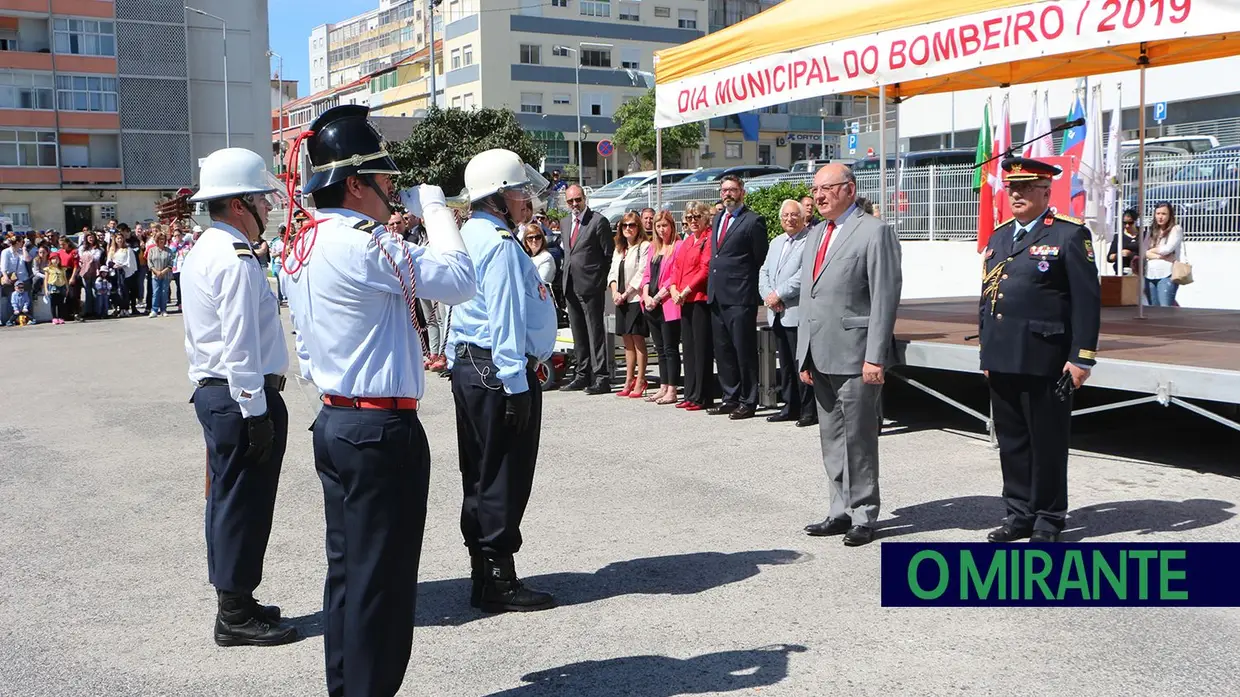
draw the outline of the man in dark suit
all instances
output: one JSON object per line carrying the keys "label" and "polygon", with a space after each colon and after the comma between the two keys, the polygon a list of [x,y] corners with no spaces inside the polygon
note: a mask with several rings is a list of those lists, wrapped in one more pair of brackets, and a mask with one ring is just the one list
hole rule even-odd
{"label": "man in dark suit", "polygon": [[1091,235],[1079,220],[1054,214],[1050,208],[1051,182],[1062,171],[1053,165],[1025,158],[1009,158],[1002,163],[1014,218],[996,228],[984,253],[984,277],[979,309],[980,363],[989,383],[994,427],[998,439],[1007,513],[1005,524],[987,535],[990,542],[1010,542],[1028,537],[1033,542],[1058,542],[1067,511],[1067,467],[1073,390],[1085,384],[1094,363],[1100,327],[1100,288]]}
{"label": "man in dark suit", "polygon": [[708,279],[707,298],[711,312],[714,345],[722,396],[722,404],[707,413],[718,415],[727,414],[733,420],[752,418],[758,405],[757,309],[761,301],[758,291],[759,272],[766,258],[769,244],[765,219],[744,206],[745,190],[739,178],[729,174],[721,179],[721,194],[724,210],[714,216],[711,234],[712,254]]}
{"label": "man in dark suit", "polygon": [[609,221],[588,207],[583,189],[574,183],[566,189],[565,196],[570,213],[562,222],[562,232],[565,251],[563,274],[563,292],[574,344],[576,371],[575,378],[560,389],[571,391],[585,390],[588,395],[610,393],[611,357],[607,355],[604,321],[604,300],[614,243],[612,230]]}

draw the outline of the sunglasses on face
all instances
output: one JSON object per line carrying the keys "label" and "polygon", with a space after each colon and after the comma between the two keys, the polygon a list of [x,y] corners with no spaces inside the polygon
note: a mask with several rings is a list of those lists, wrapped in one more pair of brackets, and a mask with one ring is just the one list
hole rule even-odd
{"label": "sunglasses on face", "polygon": [[568,198],[566,203],[573,204],[580,203],[584,201],[584,197],[576,197],[574,198]]}
{"label": "sunglasses on face", "polygon": [[542,235],[530,235],[525,238],[526,241],[540,241],[546,238]]}
{"label": "sunglasses on face", "polygon": [[621,228],[634,228],[638,227],[638,223],[633,223],[629,222],[631,223],[626,223],[622,224]]}
{"label": "sunglasses on face", "polygon": [[689,215],[685,215],[685,219],[688,220],[698,220],[702,217],[698,214],[691,214]]}

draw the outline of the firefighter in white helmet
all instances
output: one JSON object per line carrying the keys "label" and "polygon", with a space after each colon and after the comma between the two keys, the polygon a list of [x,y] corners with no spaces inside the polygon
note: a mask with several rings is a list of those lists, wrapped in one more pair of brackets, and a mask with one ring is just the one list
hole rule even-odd
{"label": "firefighter in white helmet", "polygon": [[286,644],[298,639],[296,627],[281,625],[279,607],[258,605],[252,594],[261,581],[288,427],[288,414],[281,395],[289,362],[276,299],[252,247],[260,240],[270,213],[281,196],[280,182],[271,175],[262,156],[243,148],[226,148],[210,154],[201,167],[199,190],[190,200],[205,203],[213,223],[201,235],[182,265],[183,316],[190,379],[197,387],[191,400],[203,429],[207,450],[208,474],[205,519],[209,580],[216,589],[219,602],[213,638],[221,646]]}
{"label": "firefighter in white helmet", "polygon": [[552,296],[514,230],[532,221],[548,182],[510,150],[494,149],[477,154],[465,168],[465,183],[473,215],[460,231],[474,265],[479,289],[474,298],[454,308],[448,340],[452,390],[456,405],[458,450],[464,492],[461,519],[462,533],[472,561],[471,604],[486,612],[542,610],[554,606],[552,595],[525,587],[515,574],[514,557],[523,543],[519,527],[531,492],[541,430],[542,394],[534,367],[551,356],[556,338],[557,323]]}

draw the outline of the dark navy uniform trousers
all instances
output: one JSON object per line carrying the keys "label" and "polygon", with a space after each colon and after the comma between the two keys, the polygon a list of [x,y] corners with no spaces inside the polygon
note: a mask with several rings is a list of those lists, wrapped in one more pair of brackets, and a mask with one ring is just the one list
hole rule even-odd
{"label": "dark navy uniform trousers", "polygon": [[333,697],[389,697],[396,694],[403,680],[411,653],[418,569],[426,515],[430,459],[426,435],[415,411],[395,411],[323,406],[312,428],[315,464],[324,489],[328,570],[324,591],[324,642],[328,693]]}
{"label": "dark navy uniform trousers", "polygon": [[456,409],[459,461],[463,487],[461,528],[466,546],[474,553],[490,556],[511,556],[518,552],[522,543],[520,525],[530,497],[540,439],[542,410],[542,393],[532,367],[527,366],[526,377],[530,388],[531,408],[529,423],[524,432],[514,432],[505,422],[506,394],[500,381],[494,377],[497,368],[484,350],[477,355],[461,354],[458,349],[452,372],[451,383]]}
{"label": "dark navy uniform trousers", "polygon": [[266,388],[266,399],[274,430],[274,439],[270,456],[266,461],[258,462],[244,455],[249,446],[248,430],[238,404],[231,396],[227,386],[197,387],[192,400],[205,437],[210,475],[210,483],[205,512],[205,532],[207,547],[209,581],[219,590],[236,593],[252,593],[261,583],[265,552],[271,529],[278,484],[288,434],[288,413],[280,392]]}
{"label": "dark navy uniform trousers", "polygon": [[999,444],[1007,522],[1015,527],[1057,533],[1062,532],[1067,514],[1068,461],[1072,398],[1060,401],[1055,392],[1056,378],[1035,375],[1006,373],[991,371],[989,378],[993,421]]}

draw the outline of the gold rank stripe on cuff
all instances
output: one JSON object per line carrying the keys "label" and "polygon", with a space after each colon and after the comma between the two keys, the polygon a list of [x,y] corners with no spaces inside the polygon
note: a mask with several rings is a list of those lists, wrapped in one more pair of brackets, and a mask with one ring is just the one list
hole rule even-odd
{"label": "gold rank stripe on cuff", "polygon": [[251,247],[247,243],[241,242],[234,242],[233,245],[236,255],[240,258],[247,258],[257,260]]}
{"label": "gold rank stripe on cuff", "polygon": [[1085,360],[1096,360],[1096,350],[1081,349],[1079,352],[1079,358]]}
{"label": "gold rank stripe on cuff", "polygon": [[382,224],[377,221],[371,220],[363,220],[354,225],[353,227],[369,234],[373,234],[375,230],[381,226]]}

